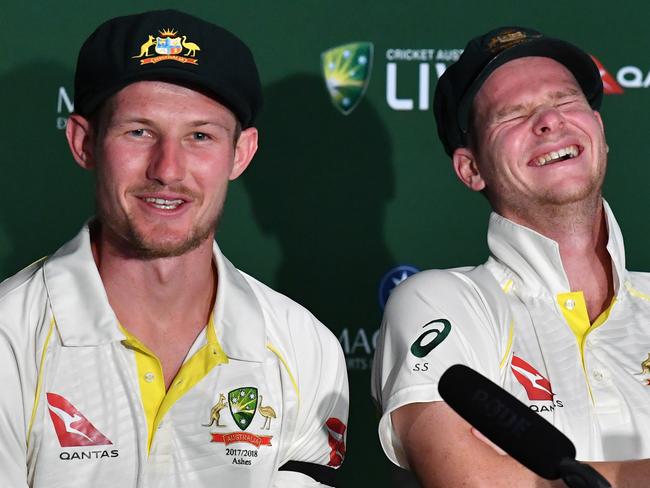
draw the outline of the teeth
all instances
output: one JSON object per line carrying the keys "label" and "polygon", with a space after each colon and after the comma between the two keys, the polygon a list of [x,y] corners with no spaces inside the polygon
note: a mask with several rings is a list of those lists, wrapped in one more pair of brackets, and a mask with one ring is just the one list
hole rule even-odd
{"label": "teeth", "polygon": [[176,209],[179,205],[183,204],[183,200],[179,199],[170,200],[159,198],[148,197],[143,199],[148,203],[152,203],[154,207],[161,209],[168,210]]}
{"label": "teeth", "polygon": [[579,152],[579,148],[575,145],[571,145],[561,149],[557,151],[552,151],[544,155],[538,157],[536,161],[537,166],[543,166],[559,159],[566,160],[577,156]]}

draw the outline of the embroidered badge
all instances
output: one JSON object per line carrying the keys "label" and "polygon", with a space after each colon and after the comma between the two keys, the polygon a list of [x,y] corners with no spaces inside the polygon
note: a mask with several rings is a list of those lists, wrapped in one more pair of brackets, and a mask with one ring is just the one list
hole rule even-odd
{"label": "embroidered badge", "polygon": [[240,431],[220,433],[212,431],[211,436],[211,442],[222,443],[227,446],[234,443],[248,443],[258,448],[262,446],[271,446],[272,435],[260,435],[249,432],[244,432],[252,423],[256,414],[264,418],[263,424],[257,428],[261,430],[271,430],[271,420],[278,418],[275,410],[269,405],[263,405],[263,396],[259,395],[257,387],[241,387],[230,391],[227,396],[219,392],[219,401],[211,408],[209,424],[201,424],[206,427],[226,427],[233,424],[222,418],[220,411],[228,405],[232,419]]}
{"label": "embroidered badge", "polygon": [[140,60],[140,65],[152,64],[167,60],[198,65],[198,60],[196,59],[197,51],[202,50],[196,43],[188,41],[186,35],[181,36],[177,36],[178,31],[167,28],[159,31],[159,36],[148,35],[148,39],[141,44],[139,54],[131,57]]}
{"label": "embroidered badge", "polygon": [[650,378],[648,377],[650,374],[650,353],[649,353],[647,358],[642,362],[641,363],[641,373],[644,377],[644,381],[646,386],[650,386]]}
{"label": "embroidered badge", "polygon": [[208,427],[216,423],[216,427],[224,427],[219,423],[220,419],[220,412],[227,404],[226,398],[224,394],[220,393],[218,402],[213,406],[210,412],[210,420],[208,424],[202,424],[203,426]]}

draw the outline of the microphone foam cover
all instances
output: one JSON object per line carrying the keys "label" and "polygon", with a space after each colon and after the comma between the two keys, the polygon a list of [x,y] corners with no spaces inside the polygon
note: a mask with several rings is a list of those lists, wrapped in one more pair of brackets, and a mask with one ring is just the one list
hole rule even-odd
{"label": "microphone foam cover", "polygon": [[489,439],[526,467],[540,476],[550,480],[560,478],[559,465],[565,458],[575,459],[576,452],[575,447],[568,437],[505,390],[479,373],[466,366],[458,364],[449,368],[440,378],[438,390],[445,402],[462,417]]}

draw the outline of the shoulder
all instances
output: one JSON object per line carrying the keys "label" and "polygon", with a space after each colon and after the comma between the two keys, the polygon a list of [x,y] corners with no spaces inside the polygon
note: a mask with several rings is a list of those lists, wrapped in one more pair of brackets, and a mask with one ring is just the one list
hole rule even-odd
{"label": "shoulder", "polygon": [[46,258],[42,258],[28,266],[12,276],[6,279],[0,283],[0,303],[2,303],[21,294],[21,289],[24,293],[26,287],[36,279],[37,279],[37,275],[42,269],[42,265]]}
{"label": "shoulder", "polygon": [[471,312],[482,314],[490,313],[492,308],[500,308],[498,284],[484,266],[439,270],[435,269],[423,271],[412,276],[399,285],[392,291],[385,310],[385,319],[389,322],[394,319],[408,317],[422,313],[426,315],[433,310],[446,315],[464,314]]}
{"label": "shoulder", "polygon": [[41,259],[0,283],[0,326],[6,333],[10,330],[23,330],[26,322],[30,322],[34,315],[44,313],[47,301],[47,295],[42,270],[45,259]]}
{"label": "shoulder", "polygon": [[239,271],[245,278],[259,302],[266,319],[267,331],[268,335],[277,339],[286,340],[305,346],[317,344],[324,349],[330,349],[334,346],[338,347],[338,341],[329,329],[324,325],[307,309],[292,299],[281,293],[274,290],[258,280],[243,272]]}
{"label": "shoulder", "polygon": [[[646,302],[650,303],[650,272],[628,271],[625,277],[625,281],[620,286],[624,288],[624,293],[630,296],[631,298],[641,302]],[[621,293],[619,293],[620,298]]]}

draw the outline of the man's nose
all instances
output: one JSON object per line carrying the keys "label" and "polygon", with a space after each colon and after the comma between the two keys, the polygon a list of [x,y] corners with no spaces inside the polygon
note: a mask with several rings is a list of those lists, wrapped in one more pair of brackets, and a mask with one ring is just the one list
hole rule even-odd
{"label": "man's nose", "polygon": [[544,107],[539,109],[535,116],[533,127],[533,129],[536,135],[543,135],[547,133],[551,133],[563,127],[565,122],[564,116],[562,114],[556,107]]}
{"label": "man's nose", "polygon": [[147,178],[151,180],[155,180],[164,185],[175,183],[183,180],[185,176],[185,164],[182,149],[180,143],[169,138],[163,138],[158,143],[153,153],[147,169]]}

